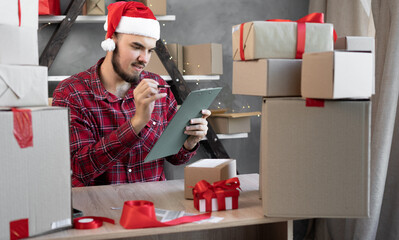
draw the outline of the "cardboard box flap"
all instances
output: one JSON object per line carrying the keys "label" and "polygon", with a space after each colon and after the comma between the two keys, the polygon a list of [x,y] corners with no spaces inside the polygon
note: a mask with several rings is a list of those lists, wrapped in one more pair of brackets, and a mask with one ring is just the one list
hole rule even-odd
{"label": "cardboard box flap", "polygon": [[[11,66],[4,68],[0,68],[0,93],[4,93],[5,91],[10,90],[19,98],[23,98],[26,94],[28,90],[34,87],[33,81],[33,78],[28,78],[24,77],[24,72],[20,71],[16,68],[12,66]],[[3,94],[0,94],[0,98],[1,96]]]}
{"label": "cardboard box flap", "polygon": [[245,112],[243,113],[216,113],[211,115],[210,117],[217,117],[234,118],[249,117],[253,116],[257,116],[261,115],[261,112]]}
{"label": "cardboard box flap", "polygon": [[0,64],[0,105],[4,107],[13,107],[46,106],[48,97],[47,86],[47,67],[39,66],[30,66],[8,65]]}

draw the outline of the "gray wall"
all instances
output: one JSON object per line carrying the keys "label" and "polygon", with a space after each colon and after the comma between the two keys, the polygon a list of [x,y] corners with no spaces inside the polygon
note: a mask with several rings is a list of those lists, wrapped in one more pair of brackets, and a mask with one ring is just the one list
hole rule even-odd
{"label": "gray wall", "polygon": [[[176,22],[161,22],[161,38],[168,43],[178,43],[184,45],[189,45],[213,42],[223,44],[223,69],[224,73],[219,80],[195,83],[189,83],[190,90],[220,86],[224,88],[210,108],[227,108],[236,112],[261,111],[261,97],[257,97],[232,94],[232,65],[231,26],[249,21],[277,18],[291,19],[295,20],[307,14],[309,0],[182,0],[168,0],[167,9],[168,15],[176,15]],[[92,24],[75,24],[70,34],[49,71],[49,75],[69,75],[82,71],[95,64],[104,54],[99,43],[104,39],[105,33],[103,29],[103,24]],[[247,139],[237,139],[221,140],[230,157],[237,160],[237,168],[239,173],[258,173],[259,163],[260,117],[251,117],[251,131]],[[43,50],[56,26],[42,25],[39,34],[39,51]],[[183,178],[183,172],[184,166],[172,166],[168,164],[166,170],[168,179],[174,179]],[[200,150],[194,159],[190,163],[196,160],[209,157],[205,151]],[[69,3],[68,0],[61,0],[61,7],[63,13]],[[49,84],[50,95],[56,84]],[[106,0],[106,4],[112,3],[112,0]]]}

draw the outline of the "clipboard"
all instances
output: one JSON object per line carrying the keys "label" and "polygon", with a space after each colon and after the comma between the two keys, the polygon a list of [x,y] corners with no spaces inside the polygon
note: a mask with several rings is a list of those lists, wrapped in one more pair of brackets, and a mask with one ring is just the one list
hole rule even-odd
{"label": "clipboard", "polygon": [[144,162],[149,162],[161,158],[175,154],[179,152],[188,136],[189,135],[184,134],[185,127],[189,125],[190,119],[194,118],[198,118],[202,116],[201,111],[203,109],[208,109],[211,104],[222,89],[221,86],[217,88],[212,88],[197,90],[190,92],[178,111],[169,123],[165,130],[160,137],[153,147],[144,160]]}

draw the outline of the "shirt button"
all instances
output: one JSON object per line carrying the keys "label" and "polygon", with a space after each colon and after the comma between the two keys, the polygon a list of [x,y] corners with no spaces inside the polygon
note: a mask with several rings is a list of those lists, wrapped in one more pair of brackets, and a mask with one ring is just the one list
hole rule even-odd
{"label": "shirt button", "polygon": [[157,122],[153,121],[153,125],[156,125],[156,123]]}
{"label": "shirt button", "polygon": [[132,173],[132,169],[128,169],[129,174],[131,171]]}

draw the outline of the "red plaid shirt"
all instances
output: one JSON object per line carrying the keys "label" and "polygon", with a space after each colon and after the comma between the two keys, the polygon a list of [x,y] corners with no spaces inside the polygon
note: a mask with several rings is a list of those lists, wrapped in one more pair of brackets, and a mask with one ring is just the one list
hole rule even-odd
{"label": "red plaid shirt", "polygon": [[[135,133],[129,120],[135,115],[135,108],[133,91],[135,86],[130,87],[123,99],[108,92],[103,86],[99,78],[98,71],[103,59],[100,59],[97,64],[85,71],[72,76],[60,83],[55,90],[53,96],[53,106],[69,107],[70,111],[70,143],[72,175],[72,187],[83,186],[165,180],[163,169],[165,159],[174,165],[186,163],[195,153],[196,149],[190,152],[183,148],[175,155],[147,163],[142,162],[177,111],[177,103],[169,88],[160,90],[167,92],[168,96],[156,101],[151,119],[139,134]],[[154,79],[161,84],[167,84],[160,76],[149,72],[143,71],[140,76],[141,79],[146,78]]]}

